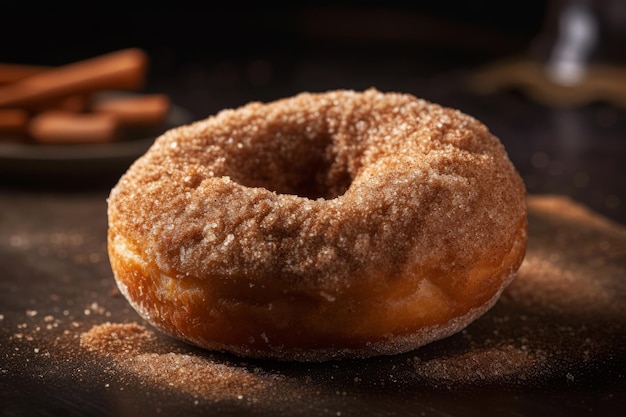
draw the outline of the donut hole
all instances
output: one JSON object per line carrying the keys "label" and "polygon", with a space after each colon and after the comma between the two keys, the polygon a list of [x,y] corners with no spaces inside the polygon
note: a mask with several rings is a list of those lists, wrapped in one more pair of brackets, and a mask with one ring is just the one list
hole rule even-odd
{"label": "donut hole", "polygon": [[332,199],[343,195],[353,181],[344,162],[339,158],[331,137],[327,135],[319,135],[313,139],[298,135],[274,135],[270,137],[260,138],[254,146],[237,148],[236,157],[231,158],[231,162],[227,168],[231,180],[248,187],[261,187],[280,194],[288,194],[311,199]]}

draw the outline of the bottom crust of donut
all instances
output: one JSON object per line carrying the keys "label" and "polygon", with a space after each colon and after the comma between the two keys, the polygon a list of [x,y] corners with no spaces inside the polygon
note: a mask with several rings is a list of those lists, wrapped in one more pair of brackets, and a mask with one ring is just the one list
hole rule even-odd
{"label": "bottom crust of donut", "polygon": [[[462,314],[448,319],[444,324],[422,325],[405,334],[386,334],[376,340],[362,342],[362,338],[356,343],[349,337],[331,344],[325,341],[323,346],[315,347],[286,346],[272,343],[266,334],[271,334],[272,329],[268,329],[266,333],[258,328],[256,339],[249,335],[249,341],[243,341],[240,337],[237,343],[224,343],[219,340],[228,340],[232,333],[238,333],[233,327],[227,328],[222,324],[221,334],[212,334],[209,339],[203,337],[201,332],[194,332],[190,323],[195,320],[204,322],[212,320],[210,309],[190,311],[189,305],[198,306],[197,301],[189,302],[190,299],[198,300],[207,298],[204,290],[193,286],[181,287],[181,281],[161,273],[152,265],[147,264],[142,258],[138,251],[131,249],[131,245],[123,238],[118,236],[110,245],[111,260],[119,289],[137,312],[152,325],[168,335],[206,349],[248,357],[289,361],[316,362],[332,360],[365,358],[375,356],[400,354],[408,352],[424,345],[450,336],[462,330],[490,309],[498,300],[502,292],[514,278],[517,268],[507,269],[506,273],[493,278],[493,282],[498,282],[497,288],[486,301]],[[519,248],[514,248],[509,256],[519,258]],[[344,327],[341,332],[350,336],[351,330]],[[173,305],[179,299],[180,305]],[[315,312],[309,312],[313,317]]]}

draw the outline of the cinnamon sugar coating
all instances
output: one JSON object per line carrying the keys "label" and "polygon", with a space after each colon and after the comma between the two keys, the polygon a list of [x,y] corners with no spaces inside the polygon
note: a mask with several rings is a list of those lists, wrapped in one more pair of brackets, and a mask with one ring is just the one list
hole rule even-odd
{"label": "cinnamon sugar coating", "polygon": [[118,285],[138,313],[164,332],[200,346],[250,356],[302,360],[321,360],[404,352],[458,331],[485,312],[495,302],[522,262],[526,245],[526,210],[524,185],[499,140],[473,117],[405,94],[381,92],[371,89],[361,92],[342,90],[320,93],[305,93],[266,104],[255,102],[164,133],[122,177],[109,196],[109,254]]}

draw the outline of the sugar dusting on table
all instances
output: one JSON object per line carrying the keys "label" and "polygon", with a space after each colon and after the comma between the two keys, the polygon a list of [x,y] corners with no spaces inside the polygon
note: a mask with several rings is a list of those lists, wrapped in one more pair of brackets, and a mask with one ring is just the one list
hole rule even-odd
{"label": "sugar dusting on table", "polygon": [[506,345],[498,347],[472,351],[449,357],[435,358],[423,363],[417,356],[415,360],[415,371],[421,378],[436,383],[457,383],[463,381],[477,383],[494,383],[512,377],[524,381],[532,377],[545,363],[545,356],[540,352],[531,352],[525,347],[520,348],[510,345]]}
{"label": "sugar dusting on table", "polygon": [[157,386],[180,391],[205,400],[244,400],[255,404],[261,398],[267,399],[268,395],[275,395],[288,380],[281,375],[267,373],[258,368],[249,370],[244,366],[213,360],[208,356],[182,351],[166,351],[172,347],[159,340],[153,330],[137,323],[106,323],[94,326],[80,336],[81,346],[98,356],[103,356],[113,360],[113,365],[117,370],[127,372]]}

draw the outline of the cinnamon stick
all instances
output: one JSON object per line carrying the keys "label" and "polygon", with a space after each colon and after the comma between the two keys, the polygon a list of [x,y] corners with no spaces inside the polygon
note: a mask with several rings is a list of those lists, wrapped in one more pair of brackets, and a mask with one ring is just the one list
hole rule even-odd
{"label": "cinnamon stick", "polygon": [[119,124],[115,116],[105,114],[87,113],[78,114],[74,113],[55,111],[48,111],[33,117],[28,126],[28,134],[32,137],[35,142],[46,144],[93,143],[100,143],[111,142],[117,139],[119,128]]}
{"label": "cinnamon stick", "polygon": [[74,95],[83,95],[100,90],[136,90],[144,84],[148,60],[147,55],[141,49],[131,48],[99,56],[63,66],[52,68],[7,85],[0,86],[0,108],[13,107],[33,108],[42,103],[50,102]]}

